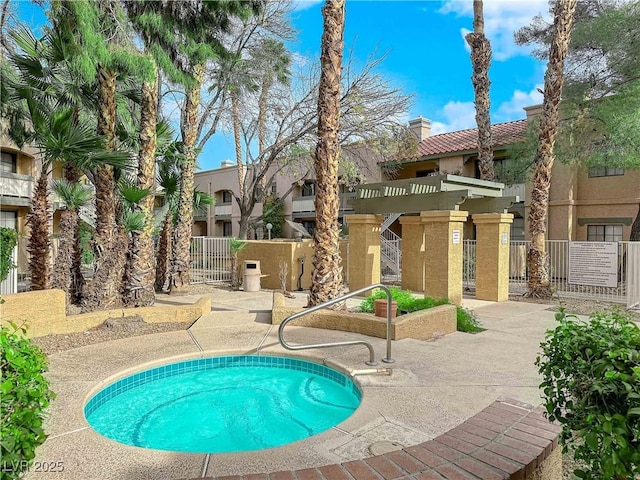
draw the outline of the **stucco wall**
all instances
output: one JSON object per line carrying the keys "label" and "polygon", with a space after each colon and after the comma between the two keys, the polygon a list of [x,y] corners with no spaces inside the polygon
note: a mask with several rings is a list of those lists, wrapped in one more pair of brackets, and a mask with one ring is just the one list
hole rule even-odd
{"label": "stucco wall", "polygon": [[[281,290],[281,284],[279,276],[280,262],[286,262],[288,266],[286,289],[291,292],[298,289],[298,279],[302,270],[301,258],[304,257],[304,273],[301,279],[302,289],[308,289],[311,284],[312,263],[314,252],[312,240],[306,239],[300,242],[290,241],[270,241],[266,240],[260,241],[247,241],[247,246],[239,252],[238,261],[240,268],[240,278],[242,278],[243,261],[248,260],[260,261],[261,274],[266,275],[261,278],[261,287],[265,289]],[[347,267],[347,255],[348,241],[341,241],[340,246],[343,268],[343,275],[346,275]]]}
{"label": "stucco wall", "polygon": [[[408,314],[393,319],[392,330],[392,340],[398,340],[409,338],[428,340],[441,335],[452,333],[456,331],[456,307],[452,305],[443,305],[437,307]],[[291,325],[319,328],[352,332],[380,338],[386,338],[386,319],[368,314],[343,311],[321,310],[307,315],[302,318],[292,321]],[[286,306],[285,297],[280,293],[274,291],[272,313],[272,324],[279,325],[287,317],[302,310]]]}
{"label": "stucco wall", "polygon": [[2,297],[5,301],[0,307],[0,323],[5,324],[12,322],[19,326],[25,325],[28,329],[27,336],[36,337],[52,334],[63,334],[83,331],[101,325],[107,318],[118,318],[134,315],[141,315],[146,323],[177,322],[194,321],[203,315],[211,311],[211,297],[202,297],[195,303],[190,305],[170,306],[165,305],[150,307],[106,310],[77,315],[66,316],[65,293],[61,290],[53,289],[6,295]]}

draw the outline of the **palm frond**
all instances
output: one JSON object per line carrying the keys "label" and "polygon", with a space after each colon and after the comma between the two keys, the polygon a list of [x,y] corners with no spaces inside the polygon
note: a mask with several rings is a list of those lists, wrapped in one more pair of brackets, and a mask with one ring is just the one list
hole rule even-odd
{"label": "palm frond", "polygon": [[92,199],[93,195],[91,190],[88,186],[78,183],[72,183],[65,179],[58,179],[53,182],[52,189],[58,196],[67,209],[74,210],[87,205]]}
{"label": "palm frond", "polygon": [[125,210],[122,217],[123,225],[125,229],[128,233],[135,232],[137,233],[142,231],[145,226],[145,217],[142,212],[129,210]]}
{"label": "palm frond", "polygon": [[138,203],[149,195],[150,195],[152,189],[148,188],[144,189],[137,186],[130,181],[125,180],[118,183],[118,191],[120,195],[128,206],[132,206]]}

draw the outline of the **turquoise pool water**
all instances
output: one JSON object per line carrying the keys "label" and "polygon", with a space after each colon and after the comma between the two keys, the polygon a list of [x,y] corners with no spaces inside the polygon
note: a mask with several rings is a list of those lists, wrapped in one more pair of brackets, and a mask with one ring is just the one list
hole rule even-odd
{"label": "turquoise pool water", "polygon": [[264,356],[227,356],[200,359],[174,363],[138,373],[117,381],[94,395],[85,406],[85,417],[94,430],[110,439],[129,445],[162,450],[201,453],[212,453],[250,451],[279,446],[314,435],[326,430],[348,418],[360,404],[361,394],[350,378],[325,366],[293,358]]}

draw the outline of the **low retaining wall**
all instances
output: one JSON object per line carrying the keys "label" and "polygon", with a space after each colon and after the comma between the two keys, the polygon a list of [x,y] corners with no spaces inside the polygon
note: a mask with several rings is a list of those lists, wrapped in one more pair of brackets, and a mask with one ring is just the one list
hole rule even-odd
{"label": "low retaining wall", "polygon": [[542,414],[543,410],[515,400],[501,400],[493,403],[479,413],[448,432],[428,442],[381,455],[343,463],[295,471],[283,471],[266,474],[216,477],[216,479],[235,480],[258,478],[266,480],[299,479],[329,479],[352,480],[394,479],[505,480],[556,480],[562,478],[562,457],[558,442],[560,427],[547,421]]}
{"label": "low retaining wall", "polygon": [[148,323],[179,322],[195,321],[201,316],[211,311],[211,298],[203,297],[193,304],[189,304],[177,306],[158,306],[135,308],[121,308],[68,316],[66,314],[65,293],[61,290],[54,289],[28,292],[2,296],[5,301],[0,307],[0,323],[5,324],[12,322],[19,326],[27,325],[27,337],[38,337],[50,334],[64,334],[84,331],[100,325],[108,318],[120,318],[128,316],[139,315]]}
{"label": "low retaining wall", "polygon": [[[456,307],[452,305],[444,305],[407,314],[393,319],[392,326],[392,340],[400,340],[406,338],[412,338],[422,340],[427,340],[457,331],[456,314]],[[371,314],[357,313],[343,311],[321,310],[295,320],[290,323],[292,325],[346,331],[382,338],[386,338],[386,318],[376,317]],[[285,298],[282,293],[274,292],[273,296],[272,319],[272,324],[279,325],[287,317],[302,310],[286,306]]]}

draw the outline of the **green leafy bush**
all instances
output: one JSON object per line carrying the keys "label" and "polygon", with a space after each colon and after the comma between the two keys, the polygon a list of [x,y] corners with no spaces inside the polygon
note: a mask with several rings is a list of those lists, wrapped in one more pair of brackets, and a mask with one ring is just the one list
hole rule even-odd
{"label": "green leafy bush", "polygon": [[[430,297],[419,298],[415,298],[409,290],[402,290],[397,287],[390,287],[392,300],[397,302],[397,311],[409,313],[434,307],[451,303],[446,298],[438,299],[434,299]],[[484,330],[480,325],[475,314],[471,311],[457,306],[457,330],[469,333],[476,333]],[[376,290],[373,294],[361,302],[359,306],[359,311],[365,313],[374,313],[374,301],[377,299],[387,299],[386,293],[382,290]]]}
{"label": "green leafy bush", "polygon": [[0,326],[0,370],[2,374],[0,382],[0,457],[1,461],[0,480],[19,479],[26,468],[34,460],[36,447],[43,443],[46,437],[42,427],[44,412],[54,395],[50,389],[48,381],[43,374],[47,371],[48,365],[46,357],[31,340],[19,334],[16,327]]}
{"label": "green leafy bush", "polygon": [[559,421],[563,428],[560,439],[565,451],[572,447],[575,459],[586,466],[574,472],[577,477],[585,479],[625,479],[640,478],[640,330],[622,310],[609,310],[592,314],[586,322],[574,316],[569,316],[562,310],[555,316],[560,323],[555,329],[547,332],[545,340],[541,345],[542,353],[535,362],[544,378],[542,385],[549,420]]}
{"label": "green leafy bush", "polygon": [[0,227],[0,281],[6,279],[10,270],[15,267],[12,261],[12,252],[18,241],[17,232],[13,229],[4,227]]}
{"label": "green leafy bush", "polygon": [[457,316],[457,330],[462,332],[469,333],[476,333],[484,331],[479,322],[475,313],[468,309],[461,307],[457,307],[456,318]]}

